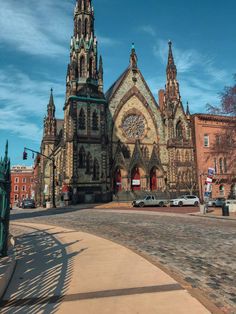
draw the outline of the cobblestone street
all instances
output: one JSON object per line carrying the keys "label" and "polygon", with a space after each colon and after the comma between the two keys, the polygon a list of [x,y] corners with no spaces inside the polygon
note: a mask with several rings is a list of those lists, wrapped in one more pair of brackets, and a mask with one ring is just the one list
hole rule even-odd
{"label": "cobblestone street", "polygon": [[152,261],[160,263],[170,272],[174,273],[194,288],[199,288],[204,295],[205,295],[226,313],[236,313],[236,221],[193,217],[188,215],[168,214],[164,214],[148,212],[131,212],[107,211],[91,209],[83,210],[70,209],[44,210],[26,210],[18,209],[12,211],[12,220],[22,222],[27,222],[44,223],[50,225],[56,225],[87,232],[109,239],[126,246],[142,254]]}

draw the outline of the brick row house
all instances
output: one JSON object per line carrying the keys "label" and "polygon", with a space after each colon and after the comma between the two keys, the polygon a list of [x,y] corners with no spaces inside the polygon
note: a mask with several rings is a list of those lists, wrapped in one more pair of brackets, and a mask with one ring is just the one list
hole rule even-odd
{"label": "brick row house", "polygon": [[11,201],[11,205],[16,204],[24,199],[30,198],[34,198],[35,197],[34,192],[34,172],[33,167],[29,167],[20,165],[16,166],[11,167],[11,197],[10,195]]}
{"label": "brick row house", "polygon": [[215,198],[217,197],[236,198],[236,117],[232,117],[216,115],[202,114],[196,114],[192,116],[194,134],[195,156],[199,190],[201,197],[203,197],[204,193],[206,177],[207,177],[208,168],[214,168],[215,172],[213,179],[211,197]]}

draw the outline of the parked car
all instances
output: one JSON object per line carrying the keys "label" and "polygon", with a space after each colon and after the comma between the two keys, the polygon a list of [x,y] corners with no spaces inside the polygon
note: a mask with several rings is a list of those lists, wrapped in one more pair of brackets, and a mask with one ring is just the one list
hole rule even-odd
{"label": "parked car", "polygon": [[157,206],[162,207],[168,204],[170,202],[167,200],[163,199],[159,199],[154,196],[148,195],[141,199],[140,199],[133,201],[132,205],[135,207],[153,206]]}
{"label": "parked car", "polygon": [[22,206],[23,210],[25,208],[35,208],[35,201],[32,199],[26,199],[22,201]]}
{"label": "parked car", "polygon": [[225,203],[226,199],[222,197],[218,197],[220,198],[210,199],[208,202],[208,207],[223,207],[221,206]]}
{"label": "parked car", "polygon": [[173,206],[178,206],[180,207],[188,205],[189,206],[195,206],[195,207],[199,206],[200,202],[199,198],[197,196],[191,195],[184,195],[170,200],[170,205]]}

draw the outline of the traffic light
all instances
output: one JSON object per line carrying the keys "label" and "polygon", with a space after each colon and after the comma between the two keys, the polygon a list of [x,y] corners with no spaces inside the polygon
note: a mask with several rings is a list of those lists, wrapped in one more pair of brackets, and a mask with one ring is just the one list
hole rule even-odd
{"label": "traffic light", "polygon": [[27,152],[25,150],[23,153],[23,160],[27,160]]}

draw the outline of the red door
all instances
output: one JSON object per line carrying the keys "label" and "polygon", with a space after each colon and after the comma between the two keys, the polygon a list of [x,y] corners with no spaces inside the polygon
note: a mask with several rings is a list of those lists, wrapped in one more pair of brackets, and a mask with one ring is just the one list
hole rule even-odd
{"label": "red door", "polygon": [[156,171],[154,168],[151,172],[150,177],[150,187],[151,191],[153,191],[157,190],[157,182]]}
{"label": "red door", "polygon": [[132,173],[132,179],[131,186],[133,191],[140,191],[141,189],[141,182],[140,173],[138,168],[134,168],[134,169]]}
{"label": "red door", "polygon": [[115,189],[117,192],[121,191],[122,187],[122,182],[121,173],[120,169],[117,169],[115,177]]}

